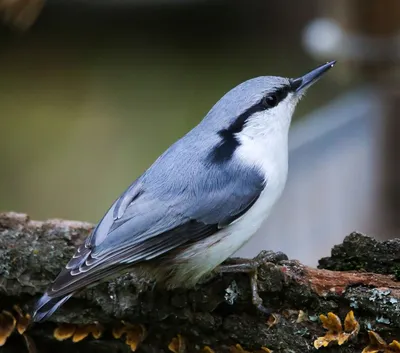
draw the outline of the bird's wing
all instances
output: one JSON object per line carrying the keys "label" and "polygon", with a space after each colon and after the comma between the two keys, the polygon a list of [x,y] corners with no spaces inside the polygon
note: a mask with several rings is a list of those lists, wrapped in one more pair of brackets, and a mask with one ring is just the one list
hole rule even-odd
{"label": "bird's wing", "polygon": [[262,178],[258,178],[244,185],[240,183],[240,179],[230,178],[196,195],[193,188],[185,187],[181,188],[179,193],[171,192],[171,195],[162,195],[146,190],[146,185],[142,185],[140,181],[135,182],[112,206],[84,244],[80,246],[74,256],[53,283],[49,295],[58,297],[64,295],[95,282],[106,273],[113,272],[112,268],[120,268],[125,265],[150,260],[188,243],[197,241],[215,233],[220,229],[228,225],[246,212],[258,198],[264,186]]}

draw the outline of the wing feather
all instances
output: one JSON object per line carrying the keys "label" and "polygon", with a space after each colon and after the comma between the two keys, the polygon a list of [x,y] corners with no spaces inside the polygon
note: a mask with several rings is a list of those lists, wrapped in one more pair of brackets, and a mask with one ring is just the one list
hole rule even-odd
{"label": "wing feather", "polygon": [[255,203],[264,187],[264,180],[257,174],[253,174],[253,179],[241,184],[242,177],[236,179],[229,176],[215,185],[207,179],[204,183],[204,190],[200,191],[177,185],[175,190],[169,186],[168,193],[162,194],[147,184],[141,181],[135,182],[111,207],[99,223],[85,243],[78,248],[76,253],[54,282],[48,292],[51,297],[62,296],[94,283],[106,275],[118,272],[124,268],[143,261],[147,261],[163,255],[174,249],[200,240],[214,234],[240,217]]}

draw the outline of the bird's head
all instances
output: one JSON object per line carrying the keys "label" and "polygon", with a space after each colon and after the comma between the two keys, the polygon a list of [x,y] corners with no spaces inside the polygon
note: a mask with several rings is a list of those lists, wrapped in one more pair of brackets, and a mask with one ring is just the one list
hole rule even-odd
{"label": "bird's head", "polygon": [[264,76],[251,79],[240,84],[228,92],[214,105],[201,125],[206,126],[218,134],[220,141],[214,149],[212,157],[217,161],[224,161],[230,159],[237,148],[242,144],[255,144],[259,141],[264,143],[274,137],[287,136],[291,120],[295,107],[308,88],[314,83],[336,63],[332,61],[318,67],[299,78],[287,78],[275,76]]}

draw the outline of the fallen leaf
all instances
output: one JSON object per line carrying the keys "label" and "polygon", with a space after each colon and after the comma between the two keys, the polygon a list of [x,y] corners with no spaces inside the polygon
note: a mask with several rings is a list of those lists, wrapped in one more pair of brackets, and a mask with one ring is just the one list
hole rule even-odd
{"label": "fallen leaf", "polygon": [[368,333],[371,345],[378,346],[376,347],[385,346],[388,344],[381,338],[381,336],[373,331],[368,331]]}
{"label": "fallen leaf", "polygon": [[398,341],[394,340],[388,345],[385,340],[383,340],[379,334],[374,332],[375,331],[368,331],[368,332],[370,343],[368,346],[363,349],[362,353],[400,353],[400,344]]}
{"label": "fallen leaf", "polygon": [[400,343],[398,341],[394,340],[387,346],[391,349],[389,350],[395,352],[400,352]]}
{"label": "fallen leaf", "polygon": [[331,312],[330,313],[329,311],[328,316],[326,316],[322,314],[320,315],[320,319],[322,323],[324,328],[330,331],[335,332],[341,332],[342,330],[342,326],[340,318],[338,316]]}
{"label": "fallen leaf", "polygon": [[136,325],[132,324],[122,321],[122,325],[113,329],[112,333],[114,338],[118,339],[122,337],[122,335],[126,334],[126,339],[125,343],[130,346],[131,350],[134,352],[140,344],[145,338],[147,332],[144,325]]}
{"label": "fallen leaf", "polygon": [[92,329],[91,333],[94,339],[99,339],[102,335],[104,331],[104,327],[100,324],[97,322],[92,325]]}
{"label": "fallen leaf", "polygon": [[25,332],[29,325],[31,320],[31,318],[30,314],[26,313],[27,314],[23,314],[22,310],[19,306],[15,305],[13,307],[14,310],[17,314],[17,322],[16,326],[18,333],[22,335]]}
{"label": "fallen leaf", "polygon": [[100,338],[104,329],[101,325],[97,323],[92,323],[94,324],[84,325],[79,325],[76,329],[74,334],[73,335],[72,340],[75,344],[76,343],[83,340],[84,339],[90,334],[91,334],[93,338],[97,339]]}
{"label": "fallen leaf", "polygon": [[344,331],[354,333],[354,335],[358,334],[360,327],[359,323],[355,319],[353,311],[350,311],[346,316],[344,323]]}
{"label": "fallen leaf", "polygon": [[142,325],[131,325],[127,331],[126,340],[126,344],[130,346],[131,350],[134,352],[142,341],[144,340],[146,334],[146,330],[144,326]]}
{"label": "fallen leaf", "polygon": [[76,325],[72,324],[61,324],[55,329],[53,335],[57,340],[62,341],[72,337],[75,333],[76,329]]}
{"label": "fallen leaf", "polygon": [[251,353],[249,352],[245,350],[244,350],[240,344],[236,344],[235,346],[231,346],[230,349],[231,353]]}
{"label": "fallen leaf", "polygon": [[73,335],[72,340],[75,343],[79,342],[86,338],[90,333],[90,329],[89,329],[88,325],[79,325],[76,329]]}
{"label": "fallen leaf", "polygon": [[271,314],[269,317],[267,322],[268,328],[271,328],[276,325],[279,321],[279,316],[275,315],[276,314]]}
{"label": "fallen leaf", "polygon": [[304,321],[307,321],[308,319],[307,315],[306,314],[303,310],[300,310],[298,314],[298,316],[296,320],[296,323],[300,323]]}
{"label": "fallen leaf", "polygon": [[264,352],[268,353],[272,353],[274,352],[266,347],[261,347],[261,351]]}
{"label": "fallen leaf", "polygon": [[113,336],[115,339],[119,339],[123,336],[122,335],[126,333],[126,327],[123,325],[119,325],[121,326],[114,327],[112,331]]}
{"label": "fallen leaf", "polygon": [[183,338],[179,333],[176,337],[173,338],[168,346],[168,348],[171,352],[176,353],[185,353],[186,351],[186,347],[185,342]]}
{"label": "fallen leaf", "polygon": [[7,311],[3,311],[0,315],[0,346],[4,345],[7,339],[12,333],[14,330],[16,326],[16,321],[15,317],[9,312]]}
{"label": "fallen leaf", "polygon": [[320,319],[322,323],[324,328],[329,331],[322,337],[318,337],[314,342],[314,346],[317,350],[322,347],[326,347],[331,344],[336,344],[341,345],[348,341],[350,338],[355,337],[358,333],[360,329],[359,323],[355,320],[353,311],[350,311],[346,316],[344,324],[344,331],[339,317],[331,312],[329,312],[327,316],[323,315],[320,315]]}

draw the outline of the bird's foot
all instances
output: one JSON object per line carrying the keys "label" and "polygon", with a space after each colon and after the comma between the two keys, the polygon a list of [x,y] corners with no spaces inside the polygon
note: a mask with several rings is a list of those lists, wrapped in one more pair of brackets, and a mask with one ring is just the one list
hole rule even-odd
{"label": "bird's foot", "polygon": [[220,265],[218,269],[219,273],[245,273],[249,274],[252,297],[252,302],[258,310],[267,315],[270,315],[272,312],[272,310],[264,306],[262,298],[259,296],[258,291],[257,281],[258,275],[258,267],[260,266],[260,262],[258,260],[254,260],[240,259],[245,262],[239,263],[235,263],[224,265]]}
{"label": "bird's foot", "polygon": [[276,263],[282,260],[287,260],[287,256],[282,253],[277,253],[266,251],[262,251],[257,257],[253,259],[231,258],[227,260],[224,264],[219,266],[216,270],[220,273],[245,273],[249,274],[252,296],[252,302],[259,311],[269,316],[274,312],[271,309],[264,306],[263,301],[258,292],[257,277],[258,279],[258,268],[262,265],[268,262]]}

